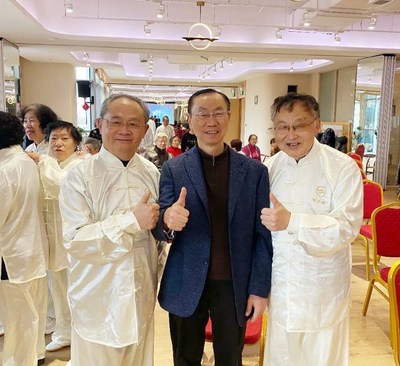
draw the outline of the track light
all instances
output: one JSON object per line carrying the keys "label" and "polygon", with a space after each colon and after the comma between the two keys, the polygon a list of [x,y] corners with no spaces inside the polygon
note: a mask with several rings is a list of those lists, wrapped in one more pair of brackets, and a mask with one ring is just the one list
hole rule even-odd
{"label": "track light", "polygon": [[73,8],[73,4],[71,3],[66,3],[65,5],[65,9],[66,13],[73,13],[74,9]]}
{"label": "track light", "polygon": [[369,26],[368,24],[368,29],[370,30],[374,30],[375,28],[377,19],[376,16],[371,16]]}
{"label": "track light", "polygon": [[157,19],[158,17],[160,19],[164,17],[165,10],[165,6],[161,3],[160,2],[160,6],[158,10],[157,11]]}
{"label": "track light", "polygon": [[232,56],[229,60],[228,64],[231,66],[233,65],[233,61]]}
{"label": "track light", "polygon": [[225,69],[224,68],[223,62],[222,60],[220,67],[220,69],[221,71]]}
{"label": "track light", "polygon": [[213,73],[217,73],[217,69],[215,64],[214,66],[213,71]]}
{"label": "track light", "polygon": [[83,60],[86,61],[90,59],[88,58],[90,58],[88,53],[86,52],[84,52],[83,55]]}
{"label": "track light", "polygon": [[335,33],[334,36],[335,43],[339,43],[341,42],[341,38],[339,34],[340,33]]}
{"label": "track light", "polygon": [[147,24],[145,24],[144,27],[144,32],[146,36],[150,36],[151,34],[151,29],[149,25]]}
{"label": "track light", "polygon": [[281,40],[282,42],[282,38],[283,36],[280,29],[279,28],[276,32],[275,37],[276,35],[276,40],[280,42]]}
{"label": "track light", "polygon": [[311,21],[309,15],[308,11],[307,13],[306,11],[303,16],[303,23],[304,27],[309,27],[311,25]]}

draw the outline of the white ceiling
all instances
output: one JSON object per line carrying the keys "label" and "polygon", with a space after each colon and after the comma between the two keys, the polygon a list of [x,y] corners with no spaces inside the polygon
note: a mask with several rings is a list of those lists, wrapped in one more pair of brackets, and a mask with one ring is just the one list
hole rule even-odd
{"label": "white ceiling", "polygon": [[[234,85],[259,73],[285,73],[292,69],[296,73],[306,73],[331,70],[355,64],[361,58],[384,53],[400,53],[400,0],[330,0],[293,1],[289,0],[219,0],[207,1],[202,9],[201,21],[209,25],[216,40],[204,51],[195,51],[183,37],[188,35],[189,28],[200,20],[200,9],[194,0],[149,1],[125,0],[0,0],[0,35],[19,47],[21,56],[35,62],[63,62],[78,66],[90,65],[104,70],[110,83],[123,84],[149,84],[182,85],[186,84],[211,85],[215,84]],[[158,19],[156,15],[161,3],[165,10],[164,18]],[[376,17],[376,26],[374,30],[368,30],[372,15]],[[73,13],[67,13],[65,7],[67,3],[73,5]],[[312,22],[308,28],[303,25],[304,16]],[[281,42],[275,37],[278,30],[283,34]],[[151,29],[151,35],[145,36],[144,27]],[[341,43],[335,43],[335,33],[341,38]],[[224,69],[220,70],[222,60]]]}

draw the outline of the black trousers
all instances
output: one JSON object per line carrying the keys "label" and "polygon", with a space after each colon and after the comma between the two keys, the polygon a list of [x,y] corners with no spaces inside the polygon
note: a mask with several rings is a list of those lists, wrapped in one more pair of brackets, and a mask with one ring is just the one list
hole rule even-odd
{"label": "black trousers", "polygon": [[244,343],[245,327],[240,327],[237,323],[232,281],[216,280],[208,280],[202,295],[198,306],[192,316],[185,318],[169,313],[170,331],[173,349],[174,366],[201,366],[201,362],[204,349],[205,337],[205,328],[210,315],[212,323],[213,345],[215,362],[215,366],[242,366],[242,354]]}

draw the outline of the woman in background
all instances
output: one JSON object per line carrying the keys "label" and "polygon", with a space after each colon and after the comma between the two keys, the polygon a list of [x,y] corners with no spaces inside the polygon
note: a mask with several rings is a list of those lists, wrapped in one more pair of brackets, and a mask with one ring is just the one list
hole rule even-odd
{"label": "woman in background", "polygon": [[245,155],[249,157],[257,160],[261,162],[261,156],[260,149],[256,145],[258,141],[258,139],[257,135],[253,134],[251,134],[248,139],[249,144],[243,147],[242,150]]}
{"label": "woman in background", "polygon": [[52,293],[56,317],[55,330],[52,335],[52,341],[45,347],[48,352],[56,351],[71,344],[71,318],[67,298],[67,290],[68,286],[67,273],[68,262],[67,255],[64,245],[62,231],[62,221],[59,208],[59,200],[58,198],[62,179],[66,176],[67,172],[82,161],[81,156],[78,152],[78,147],[82,140],[82,137],[78,130],[71,123],[63,121],[57,121],[49,125],[46,129],[46,136],[45,138],[49,145],[49,151],[51,155],[39,155],[36,153],[28,153],[28,155],[38,163],[40,177],[44,191],[45,198],[44,213],[47,235],[49,243],[49,271],[52,282],[51,292]]}
{"label": "woman in background", "polygon": [[173,155],[173,157],[175,157],[181,154],[182,154],[182,150],[179,148],[181,141],[179,137],[177,136],[173,136],[170,140],[170,146],[165,150],[169,153]]}

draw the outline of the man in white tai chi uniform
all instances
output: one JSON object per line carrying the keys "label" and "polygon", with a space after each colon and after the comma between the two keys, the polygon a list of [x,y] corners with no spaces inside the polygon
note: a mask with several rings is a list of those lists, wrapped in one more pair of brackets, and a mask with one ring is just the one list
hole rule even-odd
{"label": "man in white tai chi uniform", "polygon": [[348,156],[326,145],[320,144],[314,137],[320,128],[320,110],[317,101],[310,95],[290,93],[285,96],[276,98],[271,108],[271,115],[275,131],[276,142],[281,151],[266,161],[270,175],[272,208],[264,208],[261,213],[261,221],[272,233],[274,255],[272,267],[272,282],[268,320],[267,343],[264,366],[347,366],[349,356],[349,312],[351,273],[351,243],[357,235],[362,221],[362,182],[359,168]]}
{"label": "man in white tai chi uniform", "polygon": [[62,185],[60,195],[60,207],[63,220],[65,245],[70,257],[70,285],[68,296],[72,317],[71,362],[72,366],[149,366],[153,364],[154,332],[153,316],[156,296],[157,280],[157,246],[150,230],[155,227],[159,215],[158,196],[159,173],[155,165],[135,153],[148,128],[149,110],[140,99],[128,95],[120,94],[111,96],[104,101],[101,111],[100,128],[103,144],[99,153],[88,158],[69,172]]}

